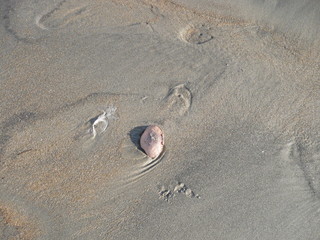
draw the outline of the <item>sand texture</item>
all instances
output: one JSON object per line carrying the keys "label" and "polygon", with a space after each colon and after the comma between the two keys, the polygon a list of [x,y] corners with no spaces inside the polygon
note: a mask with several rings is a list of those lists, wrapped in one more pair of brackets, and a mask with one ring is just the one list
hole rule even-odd
{"label": "sand texture", "polygon": [[[317,240],[320,236],[320,94],[319,21],[320,5],[318,1],[290,1],[230,0],[226,1],[214,0],[132,0],[51,0],[1,0],[0,6],[0,239],[106,239],[110,240],[127,239],[208,239]],[[165,137],[165,145],[160,155],[150,159],[140,146],[140,136],[149,125],[159,126]]]}

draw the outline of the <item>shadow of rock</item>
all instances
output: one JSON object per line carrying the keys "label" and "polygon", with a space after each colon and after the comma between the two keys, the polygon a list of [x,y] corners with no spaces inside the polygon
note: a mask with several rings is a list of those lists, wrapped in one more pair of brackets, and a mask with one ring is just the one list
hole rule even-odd
{"label": "shadow of rock", "polygon": [[137,148],[143,152],[145,151],[141,148],[140,144],[140,140],[141,136],[145,130],[148,126],[139,126],[134,128],[129,132],[129,134],[130,138],[133,143],[134,143]]}

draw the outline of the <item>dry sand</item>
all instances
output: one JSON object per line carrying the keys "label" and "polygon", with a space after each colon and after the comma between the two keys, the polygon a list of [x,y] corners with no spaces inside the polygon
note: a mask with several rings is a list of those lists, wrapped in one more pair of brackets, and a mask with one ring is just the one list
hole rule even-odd
{"label": "dry sand", "polygon": [[[244,0],[240,1],[198,0],[93,1],[65,0],[61,1],[3,0],[1,4],[0,53],[0,239],[281,239],[320,239],[320,98],[318,33],[320,4],[316,1],[272,1]],[[159,125],[166,135],[165,152],[156,160],[148,159],[139,146],[139,137],[145,127],[152,124]]]}

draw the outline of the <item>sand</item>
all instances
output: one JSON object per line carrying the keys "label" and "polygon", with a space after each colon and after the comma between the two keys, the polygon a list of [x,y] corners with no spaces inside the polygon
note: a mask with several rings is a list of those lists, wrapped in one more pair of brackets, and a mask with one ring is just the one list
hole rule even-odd
{"label": "sand", "polygon": [[[10,0],[1,2],[0,54],[0,239],[311,239],[320,239],[320,160],[319,33],[318,29],[320,4],[316,1],[274,1],[268,3],[256,0],[229,1],[187,0],[103,1],[67,0],[61,1]],[[139,145],[140,135],[148,125],[158,125],[163,131],[166,139],[164,152],[156,159],[147,158]]]}

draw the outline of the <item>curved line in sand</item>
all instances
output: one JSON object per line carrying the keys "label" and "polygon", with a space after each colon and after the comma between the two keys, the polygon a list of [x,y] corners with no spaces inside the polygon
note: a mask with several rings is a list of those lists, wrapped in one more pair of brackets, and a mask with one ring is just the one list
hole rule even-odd
{"label": "curved line in sand", "polygon": [[50,29],[46,27],[41,23],[40,22],[43,16],[42,15],[38,15],[37,17],[36,15],[35,21],[36,27],[37,25],[40,29],[44,30],[48,30]]}

